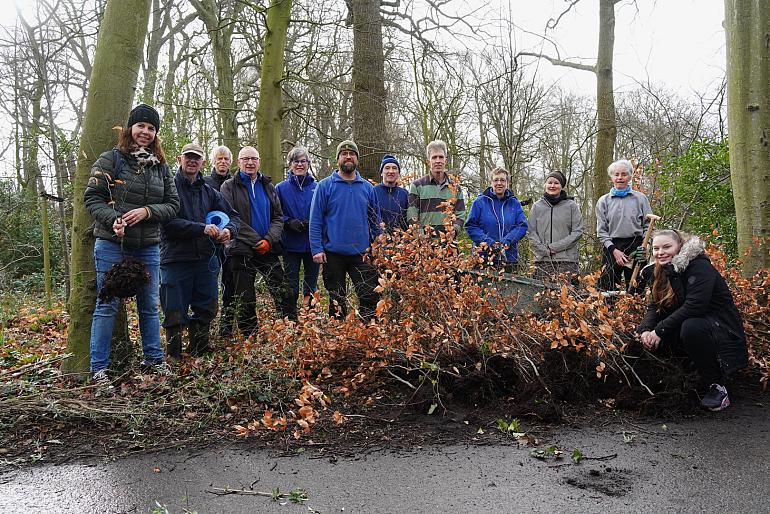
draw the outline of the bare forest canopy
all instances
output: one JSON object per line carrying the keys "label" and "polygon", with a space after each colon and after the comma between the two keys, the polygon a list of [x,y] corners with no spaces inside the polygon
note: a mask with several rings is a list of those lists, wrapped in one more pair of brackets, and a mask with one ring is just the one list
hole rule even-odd
{"label": "bare forest canopy", "polygon": [[[555,66],[531,53],[562,60],[573,54],[555,41],[559,25],[587,15],[573,6],[584,2],[553,2],[554,17],[544,26],[519,26],[520,15],[508,4],[494,2],[484,6],[455,0],[398,2],[367,0],[292,1],[281,76],[268,85],[279,85],[281,96],[271,112],[260,110],[260,100],[270,88],[263,82],[270,12],[288,1],[196,0],[185,1],[150,0],[150,15],[142,59],[134,100],[156,105],[162,116],[160,136],[172,160],[184,144],[194,140],[208,150],[221,143],[236,151],[240,145],[255,144],[263,154],[264,171],[275,179],[283,176],[282,156],[296,143],[309,147],[316,176],[326,176],[334,166],[334,149],[339,141],[353,135],[364,149],[362,172],[376,180],[380,155],[395,153],[404,165],[406,181],[425,172],[423,157],[426,141],[442,138],[450,145],[450,169],[461,173],[467,197],[472,198],[487,185],[487,171],[500,164],[512,172],[511,188],[521,200],[540,196],[543,177],[554,169],[566,173],[569,190],[587,215],[608,183],[596,183],[605,165],[595,165],[599,127],[596,94],[563,90],[546,69]],[[0,208],[5,214],[0,240],[13,248],[2,256],[3,277],[23,275],[41,268],[40,233],[31,236],[18,229],[24,213],[36,212],[41,191],[64,200],[50,201],[53,262],[66,264],[71,210],[78,152],[97,38],[107,0],[35,0],[20,10],[14,22],[5,24],[0,35],[0,128]],[[638,182],[672,226],[703,232],[718,231],[733,248],[735,228],[726,149],[726,81],[718,79],[709,89],[685,96],[650,81],[641,70],[632,85],[614,93],[615,156],[634,158],[641,164]],[[278,135],[278,156],[260,138],[260,116],[278,115],[270,130]],[[640,8],[631,0],[616,3],[615,10]],[[615,41],[629,38],[626,27],[615,27]],[[535,37],[535,48],[519,45],[525,34]],[[585,26],[599,32],[598,11]],[[595,65],[596,57],[579,60],[585,70]]]}

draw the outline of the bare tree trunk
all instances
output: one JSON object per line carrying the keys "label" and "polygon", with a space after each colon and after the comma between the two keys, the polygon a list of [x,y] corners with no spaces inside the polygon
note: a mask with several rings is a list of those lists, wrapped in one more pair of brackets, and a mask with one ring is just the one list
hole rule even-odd
{"label": "bare tree trunk", "polygon": [[[592,204],[595,205],[604,192],[608,179],[606,172],[608,166],[612,163],[617,132],[613,85],[613,62],[614,40],[615,14],[614,6],[617,0],[600,0],[599,29],[599,42],[596,66],[597,88],[597,130],[592,188]],[[589,217],[593,222],[586,224],[591,233],[595,233],[595,217],[591,208]]]}
{"label": "bare tree trunk", "polygon": [[382,33],[382,19],[380,13],[380,0],[348,0],[348,7],[352,13],[354,38],[353,61],[353,134],[360,152],[359,168],[364,177],[376,180],[379,176],[379,164],[388,146],[386,129],[388,125],[387,120],[386,93],[384,82],[384,59]]}
{"label": "bare tree trunk", "polygon": [[262,161],[262,170],[271,176],[275,183],[284,179],[284,168],[281,147],[281,140],[283,109],[282,81],[284,74],[284,61],[287,32],[291,14],[292,0],[271,0],[267,16],[267,31],[265,37],[264,50],[261,74],[259,104],[257,114],[257,125]]}
{"label": "bare tree trunk", "polygon": [[[727,70],[729,145],[731,177],[737,222],[738,247],[741,254],[751,249],[756,238],[768,245],[770,234],[770,181],[767,174],[770,169],[770,9],[765,3],[749,0],[724,0],[727,50]],[[770,266],[770,257],[765,247],[748,252],[744,259],[744,273],[751,276],[758,268]]]}
{"label": "bare tree trunk", "polygon": [[[109,149],[115,140],[111,127],[122,124],[127,117],[132,103],[148,24],[151,0],[109,0],[99,32],[89,90],[74,186],[74,200],[73,205],[71,297],[69,303],[70,321],[67,350],[74,355],[63,363],[63,369],[72,372],[83,372],[89,369],[89,346],[92,314],[95,304],[95,275],[93,259],[93,239],[90,229],[91,219],[83,204],[83,195],[90,173],[90,168],[100,153]],[[115,66],[116,61],[122,65]]]}
{"label": "bare tree trunk", "polygon": [[[243,8],[245,4],[241,2],[233,2],[230,9],[214,0],[190,0],[207,29],[211,43],[211,49],[217,77],[217,84],[216,89],[219,106],[219,116],[222,128],[223,144],[232,150],[233,155],[237,155],[240,148],[240,143],[238,135],[237,113],[235,101],[234,86],[235,75],[231,53],[234,19]],[[231,10],[229,15],[223,13]]]}

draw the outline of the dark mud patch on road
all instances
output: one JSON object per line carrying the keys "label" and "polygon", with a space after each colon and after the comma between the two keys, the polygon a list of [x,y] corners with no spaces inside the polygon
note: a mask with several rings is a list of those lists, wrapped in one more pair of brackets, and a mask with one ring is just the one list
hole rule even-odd
{"label": "dark mud patch on road", "polygon": [[564,483],[570,486],[580,489],[600,493],[606,496],[615,497],[620,497],[626,495],[631,491],[633,481],[631,476],[632,472],[625,469],[618,469],[608,466],[599,468],[579,469],[572,473],[572,475],[563,479]]}

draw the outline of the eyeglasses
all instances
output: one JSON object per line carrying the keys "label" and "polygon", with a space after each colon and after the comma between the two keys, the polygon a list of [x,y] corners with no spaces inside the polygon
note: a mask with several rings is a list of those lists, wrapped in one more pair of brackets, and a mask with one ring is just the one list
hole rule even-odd
{"label": "eyeglasses", "polygon": [[294,159],[292,162],[298,165],[304,165],[304,166],[308,165],[310,161],[305,159]]}
{"label": "eyeglasses", "polygon": [[259,161],[259,157],[239,157],[239,160],[246,161],[246,162],[253,161]]}
{"label": "eyeglasses", "polygon": [[195,161],[204,159],[203,158],[203,157],[196,154],[188,153],[187,153],[183,156],[188,160]]}

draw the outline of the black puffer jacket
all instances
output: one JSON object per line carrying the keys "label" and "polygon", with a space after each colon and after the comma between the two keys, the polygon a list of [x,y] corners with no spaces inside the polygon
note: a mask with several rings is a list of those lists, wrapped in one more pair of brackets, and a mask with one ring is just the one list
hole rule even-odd
{"label": "black puffer jacket", "polygon": [[178,216],[161,226],[161,265],[176,262],[191,262],[208,259],[222,247],[204,233],[206,216],[210,211],[221,211],[228,215],[230,222],[224,227],[230,230],[232,240],[236,237],[240,223],[239,215],[218,191],[208,185],[200,174],[192,183],[187,179],[182,171],[178,170],[175,176],[175,185],[179,195],[180,205]]}
{"label": "black puffer jacket", "polygon": [[259,178],[270,202],[270,221],[267,234],[258,234],[250,224],[251,216],[251,206],[248,191],[240,176],[240,172],[236,172],[233,177],[224,182],[221,188],[221,193],[230,204],[241,216],[241,222],[235,242],[226,249],[226,255],[243,255],[251,257],[255,255],[254,248],[261,239],[266,239],[271,245],[270,253],[281,255],[283,250],[281,239],[284,224],[282,207],[279,198],[270,178],[260,172]]}
{"label": "black puffer jacket", "polygon": [[710,323],[718,350],[718,356],[723,372],[727,374],[747,366],[748,358],[742,321],[725,280],[714,267],[704,252],[704,243],[695,236],[686,242],[680,251],[664,269],[672,286],[676,299],[671,309],[658,314],[658,307],[653,299],[648,306],[646,316],[636,332],[654,330],[661,339],[668,339],[677,337],[682,324],[686,320],[692,318],[702,318]]}
{"label": "black puffer jacket", "polygon": [[[159,225],[174,218],[179,208],[179,200],[173,179],[166,165],[156,165],[146,169],[140,167],[136,159],[131,155],[120,153],[123,163],[118,174],[114,169],[114,151],[110,150],[101,154],[93,166],[84,195],[85,206],[94,220],[94,236],[120,244],[122,240],[113,233],[112,225],[119,216],[135,208],[146,207],[150,210],[150,217],[131,227],[126,227],[122,245],[127,248],[141,248],[161,242]],[[114,205],[109,202],[114,201]]]}

